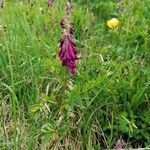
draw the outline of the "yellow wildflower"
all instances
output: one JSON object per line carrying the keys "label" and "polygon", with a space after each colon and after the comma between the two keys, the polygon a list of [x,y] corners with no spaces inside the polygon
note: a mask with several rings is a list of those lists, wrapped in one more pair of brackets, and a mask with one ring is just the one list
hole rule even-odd
{"label": "yellow wildflower", "polygon": [[114,18],[112,18],[112,19],[107,21],[107,26],[111,28],[111,29],[116,28],[119,24],[120,23],[118,19]]}

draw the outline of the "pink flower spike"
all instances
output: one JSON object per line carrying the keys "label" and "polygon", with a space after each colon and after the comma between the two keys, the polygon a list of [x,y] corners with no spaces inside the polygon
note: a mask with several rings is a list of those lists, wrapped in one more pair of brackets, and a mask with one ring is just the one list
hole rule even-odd
{"label": "pink flower spike", "polygon": [[48,7],[52,7],[52,2],[53,4],[54,0],[48,0]]}
{"label": "pink flower spike", "polygon": [[66,66],[69,71],[71,75],[74,75],[76,71],[76,60],[80,59],[77,56],[78,53],[76,49],[76,44],[72,36],[73,34],[73,30],[71,26],[70,19],[70,12],[72,7],[70,3],[67,3],[66,15],[65,15],[64,19],[62,19],[61,23],[60,23],[63,30],[64,28],[64,32],[62,37],[60,41],[60,51],[58,55],[59,58],[62,64],[62,66]]}

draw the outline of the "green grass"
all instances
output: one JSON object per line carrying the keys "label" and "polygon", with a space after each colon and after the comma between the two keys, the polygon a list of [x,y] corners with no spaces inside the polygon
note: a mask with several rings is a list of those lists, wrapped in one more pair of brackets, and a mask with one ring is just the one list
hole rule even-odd
{"label": "green grass", "polygon": [[[113,148],[117,140],[121,137],[126,142],[126,146],[139,147],[150,147],[150,49],[149,11],[150,7],[149,0],[142,1],[136,0],[135,2],[125,1],[125,11],[121,13],[117,11],[118,2],[114,0],[102,0],[101,2],[94,0],[87,1],[83,0],[79,1],[72,1],[73,9],[71,14],[74,31],[74,37],[77,42],[77,48],[82,56],[77,64],[77,74],[71,77],[64,67],[62,67],[58,58],[59,47],[59,43],[62,33],[60,22],[64,15],[66,0],[56,0],[52,8],[47,9],[47,3],[43,0],[28,3],[24,1],[6,1],[4,7],[0,12],[0,113],[0,149],[13,150],[24,150],[45,149],[98,150],[104,148]],[[114,29],[109,29],[106,25],[106,21],[114,17],[120,20],[120,26]]]}

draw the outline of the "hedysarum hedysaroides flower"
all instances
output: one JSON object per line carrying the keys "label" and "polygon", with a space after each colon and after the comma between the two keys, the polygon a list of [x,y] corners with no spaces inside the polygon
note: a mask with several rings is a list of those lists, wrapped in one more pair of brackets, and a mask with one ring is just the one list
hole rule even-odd
{"label": "hedysarum hedysaroides flower", "polygon": [[76,68],[75,60],[76,61],[78,59],[76,55],[77,55],[76,46],[75,42],[67,35],[66,35],[63,37],[62,38],[60,42],[60,47],[61,49],[59,53],[59,57],[61,61],[63,66],[66,66],[69,70],[69,71],[72,75],[75,74]]}
{"label": "hedysarum hedysaroides flower", "polygon": [[51,7],[54,0],[48,0],[48,7]]}
{"label": "hedysarum hedysaroides flower", "polygon": [[70,12],[72,7],[71,7],[70,3],[67,3],[67,5],[66,14],[64,18],[61,22],[61,26],[64,30],[64,32],[62,37],[60,41],[60,48],[59,57],[61,61],[63,66],[66,66],[69,70],[70,74],[74,75],[76,71],[76,65],[75,61],[78,60],[77,53],[78,55],[78,53],[76,49],[76,44],[72,36],[73,34],[73,30],[71,26],[70,17]]}

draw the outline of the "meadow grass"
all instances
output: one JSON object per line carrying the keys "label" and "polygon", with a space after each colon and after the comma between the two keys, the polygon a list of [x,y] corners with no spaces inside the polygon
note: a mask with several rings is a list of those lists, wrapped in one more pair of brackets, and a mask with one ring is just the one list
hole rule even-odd
{"label": "meadow grass", "polygon": [[[150,7],[149,0],[124,1],[124,12],[118,12],[118,1],[114,0],[105,1],[87,0],[72,1],[73,9],[71,15],[71,19],[74,30],[74,37],[76,40],[77,48],[80,53],[81,57],[77,64],[77,72],[75,76],[71,76],[68,72],[66,68],[62,67],[58,58],[59,46],[59,41],[62,35],[62,31],[60,22],[64,15],[65,11],[66,0],[56,0],[51,8],[47,9],[47,4],[44,0],[36,1],[14,1],[10,0],[5,2],[4,8],[0,12],[0,111],[0,149],[28,150],[45,149],[97,150],[105,148],[109,149],[114,147],[117,140],[121,138],[126,142],[125,146],[140,147],[150,147],[150,48],[149,11]],[[118,18],[120,22],[119,26],[114,29],[109,29],[105,23],[113,17]]]}

